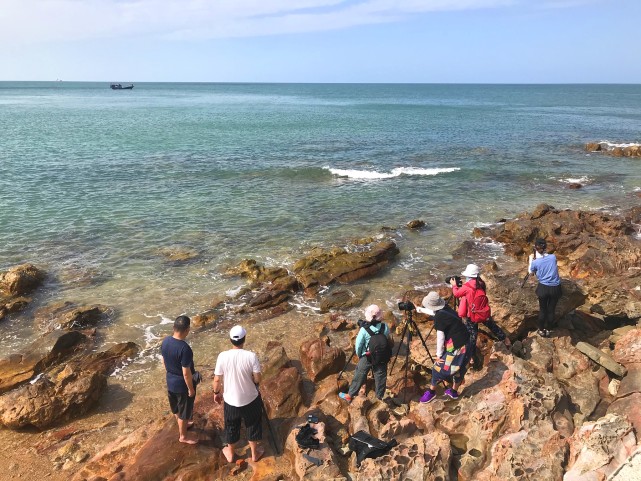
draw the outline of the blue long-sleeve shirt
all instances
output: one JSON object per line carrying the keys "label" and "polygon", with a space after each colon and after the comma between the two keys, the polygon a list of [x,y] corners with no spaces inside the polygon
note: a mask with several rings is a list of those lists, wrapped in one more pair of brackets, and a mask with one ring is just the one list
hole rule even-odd
{"label": "blue long-sleeve shirt", "polygon": [[535,273],[540,283],[547,286],[556,286],[560,285],[560,279],[558,271],[557,260],[555,254],[548,254],[531,262],[530,268],[530,272]]}
{"label": "blue long-sleeve shirt", "polygon": [[[369,342],[371,337],[365,328],[361,327],[357,336],[355,343],[356,354],[360,359],[368,350],[369,346]],[[374,334],[379,333],[381,329],[384,329],[383,333],[389,337],[389,330],[388,326],[384,323],[381,322],[374,325],[370,325],[370,329]]]}

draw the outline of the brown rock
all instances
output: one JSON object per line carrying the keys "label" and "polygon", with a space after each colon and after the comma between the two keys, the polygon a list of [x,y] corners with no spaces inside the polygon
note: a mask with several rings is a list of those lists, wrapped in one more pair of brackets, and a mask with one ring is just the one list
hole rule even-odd
{"label": "brown rock", "polygon": [[637,329],[629,330],[616,344],[612,357],[618,362],[624,365],[633,364],[641,364],[641,329]]}
{"label": "brown rock", "polygon": [[563,479],[570,481],[576,481],[594,479],[606,479],[621,466],[635,448],[636,442],[632,427],[623,417],[609,414],[595,422],[587,423],[577,430],[569,441],[570,445],[570,455],[568,461],[568,470]]}
{"label": "brown rock", "polygon": [[641,412],[638,407],[641,405],[641,393],[634,393],[624,397],[618,397],[607,409],[608,414],[615,414],[629,421],[632,425],[637,433],[641,432]]}
{"label": "brown rock", "polygon": [[[307,450],[300,449],[295,439],[298,429],[292,429],[286,441],[286,450],[293,459],[293,473],[288,479],[311,481],[324,481],[330,479],[336,481],[346,481],[347,479],[341,474],[335,454],[328,443],[326,436],[326,427],[324,422],[320,421],[312,426],[318,431],[315,436],[320,442],[319,447],[310,452],[310,456],[320,461],[320,465],[316,465],[304,456]],[[298,419],[294,425],[297,426],[304,424],[303,419]]]}
{"label": "brown rock", "polygon": [[333,248],[329,250],[315,249],[307,256],[296,262],[293,269],[298,280],[304,289],[315,288],[336,282],[343,283],[349,283],[362,278],[374,275],[387,265],[400,252],[393,241],[384,241],[372,245],[369,250],[350,252],[340,248]]}
{"label": "brown rock", "polygon": [[7,272],[0,273],[0,293],[4,293],[12,297],[28,295],[41,285],[45,278],[46,274],[35,266],[31,264],[24,264],[10,268]]}
{"label": "brown rock", "polygon": [[51,370],[32,384],[21,387],[0,398],[0,422],[8,428],[17,429],[27,426],[33,426],[39,429],[44,429],[58,421],[83,414],[89,410],[97,401],[106,387],[108,374],[119,364],[137,352],[137,346],[131,342],[113,346],[107,351],[97,353],[71,361],[64,365]]}
{"label": "brown rock", "polygon": [[601,151],[601,144],[594,142],[590,142],[585,145],[585,150],[589,152],[594,152]]}
{"label": "brown rock", "polygon": [[420,434],[405,440],[386,454],[375,459],[365,459],[361,465],[356,477],[356,481],[367,481],[376,479],[387,480],[397,479],[435,481],[450,479],[450,465],[452,457],[452,450],[449,437],[442,432],[437,431],[426,434]]}
{"label": "brown rock", "polygon": [[426,225],[426,223],[424,221],[420,220],[413,220],[409,222],[408,221],[407,227],[410,229],[421,229],[425,227]]}
{"label": "brown rock", "polygon": [[96,326],[99,322],[107,320],[114,315],[114,310],[107,306],[101,305],[79,306],[71,301],[64,301],[51,304],[37,310],[35,314],[35,322],[38,327],[47,331],[55,329],[84,329]]}
{"label": "brown rock", "polygon": [[298,410],[302,403],[301,391],[302,379],[298,371],[295,367],[287,367],[280,370],[276,375],[269,378],[261,384],[261,390],[266,409],[270,418],[293,418],[297,416]]}
{"label": "brown rock", "polygon": [[301,362],[308,376],[312,381],[317,382],[331,374],[338,373],[342,368],[347,360],[344,351],[330,346],[327,338],[324,339],[310,339],[302,343],[300,347],[300,356]]}
{"label": "brown rock", "polygon": [[584,186],[582,184],[578,183],[568,183],[567,186],[568,189],[577,190],[575,189],[580,189]]}
{"label": "brown rock", "polygon": [[320,313],[326,313],[333,309],[347,309],[361,305],[365,296],[367,295],[368,291],[364,289],[352,287],[350,288],[337,289],[322,297],[320,303]]}
{"label": "brown rock", "polygon": [[258,285],[267,282],[272,282],[281,277],[288,277],[289,275],[288,271],[283,268],[269,268],[262,266],[252,259],[244,259],[237,267],[227,269],[227,275],[237,275],[246,278],[254,285]]}
{"label": "brown rock", "polygon": [[180,247],[163,247],[165,248],[160,248],[155,251],[155,254],[161,256],[168,263],[174,265],[178,265],[187,263],[193,261],[199,257],[199,253],[191,249]]}
{"label": "brown rock", "polygon": [[19,297],[4,300],[0,299],[0,321],[4,319],[8,315],[12,313],[18,312],[22,310],[27,306],[30,301],[30,299],[23,297]]}
{"label": "brown rock", "polygon": [[49,367],[61,362],[79,350],[85,347],[88,341],[87,337],[82,333],[75,331],[69,332],[57,331],[46,335],[36,341],[22,353],[11,354],[8,358],[0,360],[0,394],[15,388],[26,382]]}

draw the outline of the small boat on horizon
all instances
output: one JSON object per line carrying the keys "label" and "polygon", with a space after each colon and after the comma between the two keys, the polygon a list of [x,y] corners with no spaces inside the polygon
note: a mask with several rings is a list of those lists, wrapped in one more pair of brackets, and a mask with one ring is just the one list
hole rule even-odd
{"label": "small boat on horizon", "polygon": [[125,86],[124,86],[121,84],[114,84],[116,83],[112,84],[111,83],[110,88],[113,90],[130,90],[134,88],[134,85],[132,84]]}

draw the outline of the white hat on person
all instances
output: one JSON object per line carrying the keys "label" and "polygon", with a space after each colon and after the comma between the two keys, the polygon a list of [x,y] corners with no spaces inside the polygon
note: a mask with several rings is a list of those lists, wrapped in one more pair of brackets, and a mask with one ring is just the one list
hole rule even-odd
{"label": "white hat on person", "polygon": [[480,268],[477,265],[473,264],[468,264],[466,268],[461,274],[463,276],[470,278],[474,278],[478,276],[480,272]]}
{"label": "white hat on person", "polygon": [[377,305],[373,304],[372,304],[365,309],[365,318],[367,322],[372,322],[373,320],[377,320],[377,321],[381,319],[381,310]]}
{"label": "white hat on person", "polygon": [[423,309],[420,311],[429,315],[435,315],[435,312],[444,308],[446,303],[439,295],[436,291],[431,291],[423,298],[422,303]]}
{"label": "white hat on person", "polygon": [[230,339],[235,340],[233,341],[238,341],[242,339],[246,336],[246,331],[242,326],[238,325],[235,325],[230,331]]}

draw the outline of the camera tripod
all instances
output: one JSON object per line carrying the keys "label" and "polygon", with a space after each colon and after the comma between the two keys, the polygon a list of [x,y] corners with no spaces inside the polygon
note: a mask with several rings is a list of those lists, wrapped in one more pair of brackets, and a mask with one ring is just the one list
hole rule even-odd
{"label": "camera tripod", "polygon": [[[392,373],[396,361],[399,355],[403,340],[407,335],[407,350],[405,358],[405,363],[404,386],[407,387],[410,347],[413,336],[416,334],[420,339],[432,363],[435,362],[429,350],[417,324],[413,319],[413,309],[410,309],[405,311],[405,318],[398,348],[390,369],[390,374]],[[434,324],[433,324],[427,336],[428,339],[434,328]],[[403,399],[406,403],[407,390],[405,390]]]}

